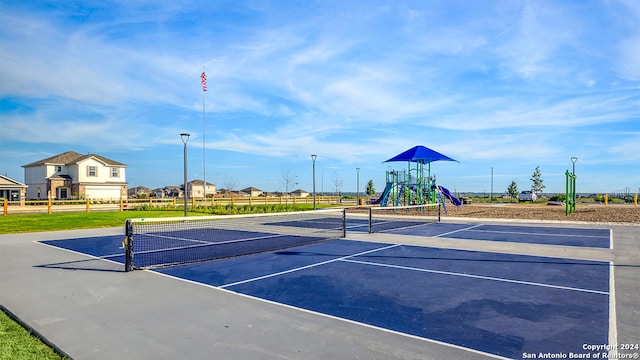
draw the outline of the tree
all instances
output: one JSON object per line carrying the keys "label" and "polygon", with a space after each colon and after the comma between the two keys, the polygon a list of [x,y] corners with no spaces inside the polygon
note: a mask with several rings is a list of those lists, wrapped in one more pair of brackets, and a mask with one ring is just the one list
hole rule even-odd
{"label": "tree", "polygon": [[507,189],[507,193],[510,195],[510,199],[511,199],[517,196],[519,192],[517,185],[515,181],[516,180],[512,180],[511,184],[509,185]]}
{"label": "tree", "polygon": [[287,170],[283,176],[283,179],[285,183],[285,195],[288,196],[289,194],[290,187],[296,186],[299,184],[296,180],[297,176],[294,176],[290,175],[290,170]]}
{"label": "tree", "polygon": [[285,200],[285,204],[288,206],[289,195],[290,187],[298,185],[297,181],[294,180],[298,177],[296,176],[292,177],[290,174],[290,170],[289,170],[283,175],[283,179],[285,182],[285,196],[286,196]]}
{"label": "tree", "polygon": [[541,193],[545,187],[543,183],[543,179],[541,177],[541,173],[540,168],[538,165],[535,169],[535,170],[530,179],[532,182],[531,191],[535,193]]}
{"label": "tree", "polygon": [[230,194],[232,193],[237,185],[238,180],[232,177],[228,177],[224,182],[225,190]]}
{"label": "tree", "polygon": [[337,172],[335,173],[334,184],[335,188],[336,196],[340,196],[340,191],[343,184],[343,182],[340,178]]}
{"label": "tree", "polygon": [[366,194],[370,196],[374,195],[375,194],[375,190],[374,185],[372,180],[369,180],[366,186]]}

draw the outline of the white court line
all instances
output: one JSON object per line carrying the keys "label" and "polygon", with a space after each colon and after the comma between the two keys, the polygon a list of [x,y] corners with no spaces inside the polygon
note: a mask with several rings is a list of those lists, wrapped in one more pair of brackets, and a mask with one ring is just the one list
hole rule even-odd
{"label": "white court line", "polygon": [[364,327],[408,338],[457,349],[501,360],[509,360],[509,358],[494,354],[442,341],[410,334],[390,329],[357,321],[328,314],[304,308],[266,299],[251,295],[241,293],[218,286],[215,286],[163,273],[150,269],[145,271],[176,280],[221,291],[245,298],[261,302],[318,316]]}
{"label": "white court line", "polygon": [[273,277],[306,269],[323,265],[334,262],[340,261],[351,257],[363,255],[399,246],[402,244],[394,244],[391,245],[350,255],[325,261],[304,266],[288,270],[270,274],[258,277],[219,286],[219,288],[225,288],[241,284],[260,280]]}
{"label": "white court line", "polygon": [[[183,238],[165,236],[161,236],[155,235],[154,236],[170,238],[176,240],[181,240],[187,242],[193,242],[197,245],[193,245],[185,246],[179,245],[169,248],[161,248],[139,251],[134,251],[134,256],[137,254],[145,254],[150,253],[163,252],[173,250],[179,250],[193,248],[200,248],[204,246],[214,246],[226,244],[235,243],[265,239],[290,236],[291,235],[275,234],[274,235],[254,237],[252,238],[246,238],[216,242],[211,242],[199,240],[194,240]],[[134,242],[135,245],[135,239]]]}
{"label": "white court line", "polygon": [[475,225],[460,229],[444,233],[433,236],[434,237],[441,237],[455,233],[468,230],[481,226],[485,225],[483,224],[479,224]]}
{"label": "white court line", "polygon": [[411,267],[395,265],[348,259],[340,259],[340,261],[375,266],[406,270],[456,276],[465,277],[478,279],[511,283],[528,285],[551,288],[574,291],[598,294],[605,295],[609,295],[609,292],[578,288],[555,285],[533,282],[485,276],[462,273],[426,269]]}
{"label": "white court line", "polygon": [[542,235],[547,236],[570,237],[574,237],[595,238],[604,238],[604,236],[587,235],[571,234],[562,234],[546,233],[530,232],[508,231],[486,230],[473,229],[469,231],[480,232],[494,233],[507,234],[530,235]]}
{"label": "white court line", "polygon": [[614,263],[610,262],[610,285],[609,308],[609,330],[608,345],[610,345],[612,350],[609,351],[609,358],[613,359],[618,358],[617,355],[618,342],[617,339],[617,318],[616,311],[615,290],[614,267],[615,269]]}
{"label": "white court line", "polygon": [[[88,257],[94,260],[102,260],[110,262],[117,264],[124,265],[120,262],[109,259],[112,258],[126,255],[124,253],[120,254],[116,254],[100,256],[97,256],[82,252],[65,248],[50,244],[42,242],[41,240],[34,240],[33,242],[41,245],[50,247],[59,250],[65,251],[71,253]],[[58,240],[44,240],[47,241],[60,241]],[[71,262],[79,262],[77,261],[68,261]],[[65,240],[64,238],[59,240]]]}
{"label": "white court line", "polygon": [[613,229],[610,228],[609,231],[609,244],[610,244],[609,248],[612,249],[613,249]]}

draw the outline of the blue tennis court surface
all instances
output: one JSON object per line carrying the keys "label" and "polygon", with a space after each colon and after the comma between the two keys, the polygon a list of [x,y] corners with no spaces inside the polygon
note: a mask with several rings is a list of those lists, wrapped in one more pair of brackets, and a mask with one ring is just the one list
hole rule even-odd
{"label": "blue tennis court surface", "polygon": [[404,235],[438,237],[443,237],[457,239],[482,240],[508,242],[553,245],[604,248],[611,248],[611,234],[609,229],[561,228],[557,227],[523,226],[473,224],[431,223],[420,223],[408,222],[406,226],[384,230],[385,233]]}
{"label": "blue tennis court surface", "polygon": [[159,269],[161,273],[230,290],[239,293],[390,330],[511,358],[518,357],[523,353],[582,351],[584,343],[606,343],[608,339],[609,297],[609,263],[527,256],[336,240],[286,251]]}
{"label": "blue tennis court surface", "polygon": [[[584,353],[583,344],[607,344],[609,335],[610,281],[610,264],[606,262],[459,250],[346,240],[331,240],[283,250],[157,269],[158,273],[211,286],[249,296],[428,340],[440,342],[502,357],[519,358],[525,353]],[[609,247],[610,233],[609,229],[596,229],[433,223],[388,231],[394,234],[485,240],[596,247]],[[102,237],[47,241],[43,243],[123,263],[122,236]],[[268,237],[267,233],[232,231],[228,235],[234,239],[250,236]],[[326,224],[306,223],[307,227],[322,227]],[[196,232],[192,237],[198,241],[203,241]]]}

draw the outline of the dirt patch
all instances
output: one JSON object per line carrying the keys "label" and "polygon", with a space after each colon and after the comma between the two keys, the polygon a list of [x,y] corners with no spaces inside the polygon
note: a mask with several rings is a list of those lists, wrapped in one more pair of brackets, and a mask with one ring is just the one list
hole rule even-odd
{"label": "dirt patch", "polygon": [[610,223],[633,224],[640,225],[640,207],[636,207],[632,205],[612,205],[608,206],[600,205],[577,205],[575,211],[567,216],[565,213],[565,207],[561,206],[529,204],[490,204],[474,205],[464,205],[460,207],[448,206],[448,214],[443,214],[442,217],[465,217],[499,219],[538,220],[575,221],[598,223]]}

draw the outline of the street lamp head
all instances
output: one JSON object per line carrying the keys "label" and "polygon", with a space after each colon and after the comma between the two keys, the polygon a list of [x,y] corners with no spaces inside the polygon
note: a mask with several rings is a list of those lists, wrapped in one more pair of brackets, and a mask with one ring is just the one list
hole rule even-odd
{"label": "street lamp head", "polygon": [[317,157],[317,155],[313,154],[311,155],[312,161],[315,161]]}
{"label": "street lamp head", "polygon": [[189,133],[181,133],[180,135],[183,142],[185,145],[188,142],[190,135]]}
{"label": "street lamp head", "polygon": [[571,160],[574,165],[577,161],[578,159],[578,158],[574,156],[575,157],[571,157]]}

